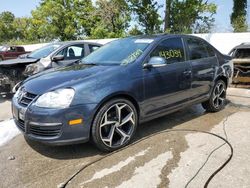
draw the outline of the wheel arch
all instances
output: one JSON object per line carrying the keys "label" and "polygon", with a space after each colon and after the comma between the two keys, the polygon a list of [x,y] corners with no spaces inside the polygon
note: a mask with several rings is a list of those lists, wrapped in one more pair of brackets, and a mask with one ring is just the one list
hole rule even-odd
{"label": "wheel arch", "polygon": [[96,115],[98,111],[104,104],[113,99],[118,98],[123,98],[129,100],[135,107],[137,111],[138,114],[138,118],[140,114],[140,110],[138,102],[134,96],[126,92],[117,92],[115,93],[110,95],[105,97],[105,98],[101,100],[101,101],[97,107],[95,111],[95,115]]}
{"label": "wheel arch", "polygon": [[225,82],[227,88],[229,83],[229,82],[228,78],[224,75],[219,75],[215,80],[215,82],[219,80],[221,80]]}

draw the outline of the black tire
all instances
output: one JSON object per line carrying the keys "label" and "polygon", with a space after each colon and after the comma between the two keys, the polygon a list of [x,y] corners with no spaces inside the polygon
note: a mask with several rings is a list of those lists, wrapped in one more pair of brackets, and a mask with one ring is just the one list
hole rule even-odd
{"label": "black tire", "polygon": [[[91,130],[91,140],[95,145],[99,149],[106,152],[110,152],[121,148],[128,144],[131,140],[135,134],[138,122],[138,114],[136,109],[132,102],[126,99],[122,98],[115,98],[105,103],[98,111],[94,119]],[[130,117],[131,114],[131,120],[124,124],[117,125],[118,121],[122,122],[125,118],[126,117]],[[126,133],[130,137],[124,136],[122,137],[121,133]],[[117,120],[117,123],[112,123],[108,124],[105,122],[112,122]],[[111,139],[107,137],[112,137],[111,142],[106,140]],[[112,145],[114,141],[118,142],[116,144]],[[121,114],[119,119],[117,114]],[[119,143],[119,136],[121,137]],[[104,134],[106,137],[108,138],[104,138]],[[125,107],[121,106],[124,104]],[[124,132],[119,132],[122,130]],[[113,133],[111,133],[112,131],[113,129]],[[113,134],[113,136],[109,135]],[[117,112],[120,111],[120,113]]]}
{"label": "black tire", "polygon": [[[206,101],[202,103],[203,108],[208,112],[217,112],[221,110],[225,107],[226,94],[226,90],[227,88],[225,82],[222,80],[217,80],[215,84],[211,94],[209,100]],[[222,92],[219,96],[219,92],[218,87],[222,88],[224,89],[220,91]]]}

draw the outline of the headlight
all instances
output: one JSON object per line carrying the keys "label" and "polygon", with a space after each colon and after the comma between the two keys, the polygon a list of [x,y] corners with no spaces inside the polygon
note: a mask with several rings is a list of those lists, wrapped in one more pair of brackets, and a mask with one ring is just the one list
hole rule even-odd
{"label": "headlight", "polygon": [[60,89],[55,91],[49,92],[44,94],[38,98],[34,105],[38,107],[47,108],[53,108],[60,109],[69,107],[71,103],[75,93],[76,92],[72,89]]}
{"label": "headlight", "polygon": [[33,74],[36,72],[37,72],[38,67],[37,66],[36,64],[29,64],[31,65],[27,65],[25,71],[26,73]]}
{"label": "headlight", "polygon": [[20,94],[21,90],[21,88],[20,86],[16,92],[15,91],[14,98],[18,98]]}
{"label": "headlight", "polygon": [[35,63],[37,64],[31,64],[26,66],[24,73],[26,76],[30,76],[36,74],[40,72],[45,68],[41,67],[42,66],[38,64],[40,63]]}

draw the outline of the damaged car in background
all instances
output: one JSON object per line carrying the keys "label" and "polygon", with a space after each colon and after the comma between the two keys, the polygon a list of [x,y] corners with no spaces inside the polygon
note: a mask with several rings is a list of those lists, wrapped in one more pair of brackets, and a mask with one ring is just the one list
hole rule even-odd
{"label": "damaged car in background", "polygon": [[25,51],[25,48],[21,46],[7,45],[3,46],[0,46],[0,61],[11,59],[14,59],[22,55],[25,55],[31,52],[28,51]]}
{"label": "damaged car in background", "polygon": [[25,79],[30,76],[38,73],[42,71],[63,66],[67,66],[72,64],[76,62],[80,59],[88,55],[95,50],[99,48],[99,47],[103,45],[95,42],[79,41],[73,42],[64,42],[52,43],[41,48],[29,54],[12,60],[8,60],[0,62],[0,94],[7,94],[15,92],[17,86]]}
{"label": "damaged car in background", "polygon": [[242,44],[235,47],[230,51],[229,55],[232,56],[233,60],[234,68],[234,72],[233,83],[237,84],[238,83],[246,83],[244,84],[250,83],[250,43],[242,43]]}

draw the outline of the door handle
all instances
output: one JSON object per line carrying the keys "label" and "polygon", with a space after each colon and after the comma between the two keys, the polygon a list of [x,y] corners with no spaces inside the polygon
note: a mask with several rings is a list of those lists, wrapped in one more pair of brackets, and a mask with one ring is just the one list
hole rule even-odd
{"label": "door handle", "polygon": [[185,79],[189,79],[187,80],[191,79],[192,75],[191,77],[192,73],[192,71],[186,70],[185,70],[182,75],[183,75],[184,80]]}
{"label": "door handle", "polygon": [[191,75],[192,71],[189,71],[187,70],[183,72],[183,75],[187,75],[185,76]]}

